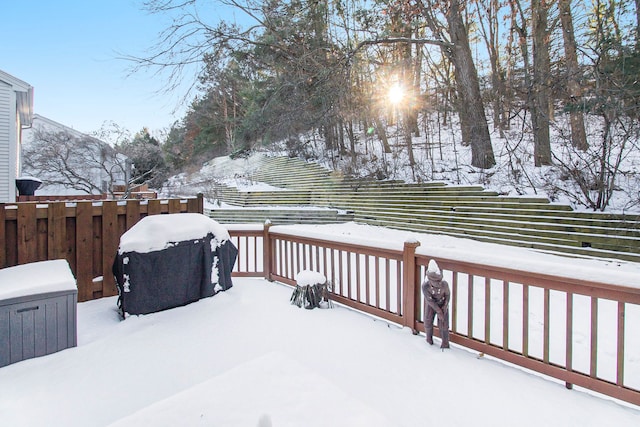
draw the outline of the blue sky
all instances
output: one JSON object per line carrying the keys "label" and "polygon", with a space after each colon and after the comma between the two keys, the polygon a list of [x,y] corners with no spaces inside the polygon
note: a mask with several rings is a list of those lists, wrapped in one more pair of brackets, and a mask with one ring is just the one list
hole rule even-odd
{"label": "blue sky", "polygon": [[161,77],[154,77],[151,72],[139,73],[127,78],[131,63],[117,58],[123,54],[143,56],[155,43],[159,32],[168,26],[170,17],[151,15],[141,9],[142,0],[2,0],[0,34],[0,69],[34,86],[34,109],[36,113],[86,133],[98,130],[105,121],[112,121],[134,133],[147,126],[152,131],[169,128],[174,121],[182,117],[186,108],[180,104],[183,93],[159,94],[165,82]]}

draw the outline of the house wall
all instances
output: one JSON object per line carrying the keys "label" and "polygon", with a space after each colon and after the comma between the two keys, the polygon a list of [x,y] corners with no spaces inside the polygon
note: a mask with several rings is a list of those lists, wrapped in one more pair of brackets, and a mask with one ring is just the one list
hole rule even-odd
{"label": "house wall", "polygon": [[17,125],[16,96],[12,86],[0,80],[0,202],[11,202],[15,201],[15,179],[17,175],[17,165],[16,161],[17,157]]}
{"label": "house wall", "polygon": [[17,194],[15,180],[20,174],[20,151],[21,131],[23,127],[28,127],[31,123],[33,112],[33,88],[29,84],[14,77],[0,70],[0,202],[15,202]]}

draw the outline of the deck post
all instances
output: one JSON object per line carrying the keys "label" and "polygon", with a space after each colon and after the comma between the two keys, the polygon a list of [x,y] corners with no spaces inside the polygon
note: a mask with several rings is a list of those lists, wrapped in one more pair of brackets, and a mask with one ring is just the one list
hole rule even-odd
{"label": "deck post", "polygon": [[416,289],[420,288],[416,286],[417,266],[415,256],[416,248],[420,246],[420,242],[416,240],[408,240],[404,242],[403,255],[403,310],[402,315],[403,321],[403,325],[411,328],[414,334],[417,334],[418,332],[415,326],[416,310],[418,299],[416,296]]}
{"label": "deck post", "polygon": [[272,243],[269,231],[272,224],[268,219],[264,224],[263,239],[263,262],[264,278],[269,281],[273,281],[272,276],[272,258],[273,260],[272,251]]}

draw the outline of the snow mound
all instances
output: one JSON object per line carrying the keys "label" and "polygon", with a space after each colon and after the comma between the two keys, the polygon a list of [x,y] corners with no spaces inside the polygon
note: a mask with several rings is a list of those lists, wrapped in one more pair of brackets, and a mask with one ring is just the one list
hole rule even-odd
{"label": "snow mound", "polygon": [[[252,426],[259,425],[320,427],[329,426],[359,427],[391,426],[395,425],[380,413],[339,388],[324,377],[308,369],[294,359],[278,352],[271,352],[234,368],[222,374],[145,408],[110,425],[110,427],[119,427],[151,425],[156,427],[191,426]],[[228,398],[229,390],[243,390],[241,398]],[[317,396],[326,396],[327,402],[317,400]]]}
{"label": "snow mound", "polygon": [[230,239],[227,229],[214,220],[204,215],[196,213],[182,213],[176,214],[153,215],[145,217],[120,237],[119,253],[133,252],[144,253],[161,250],[171,246],[177,242],[186,241],[200,238],[212,233],[220,243]]}

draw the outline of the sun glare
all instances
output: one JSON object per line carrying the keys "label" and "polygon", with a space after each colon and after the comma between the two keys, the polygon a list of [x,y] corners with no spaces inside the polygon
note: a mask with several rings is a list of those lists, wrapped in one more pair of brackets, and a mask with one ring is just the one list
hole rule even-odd
{"label": "sun glare", "polygon": [[388,94],[388,98],[391,103],[395,105],[399,104],[402,100],[404,96],[404,91],[403,87],[399,84],[395,84],[389,88]]}

